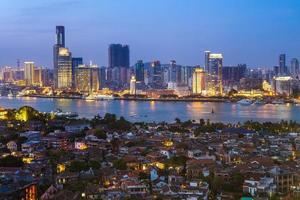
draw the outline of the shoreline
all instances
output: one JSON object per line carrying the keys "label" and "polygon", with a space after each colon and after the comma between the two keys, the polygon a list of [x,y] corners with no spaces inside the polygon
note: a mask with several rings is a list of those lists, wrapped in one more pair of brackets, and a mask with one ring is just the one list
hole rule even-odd
{"label": "shoreline", "polygon": [[[180,98],[176,99],[172,98],[164,98],[166,99],[158,98],[132,98],[120,97],[116,97],[113,99],[110,100],[116,100],[135,101],[152,101],[171,102],[216,102],[225,103],[227,102],[234,103],[234,101],[231,101],[227,98],[210,98],[206,97],[200,98],[190,98],[192,99],[186,98]],[[76,97],[60,96],[52,96],[34,95],[29,95],[25,96],[21,96],[24,97],[45,98],[62,99],[69,99],[86,100],[80,97]],[[105,101],[106,99],[102,100],[90,100],[93,101]]]}

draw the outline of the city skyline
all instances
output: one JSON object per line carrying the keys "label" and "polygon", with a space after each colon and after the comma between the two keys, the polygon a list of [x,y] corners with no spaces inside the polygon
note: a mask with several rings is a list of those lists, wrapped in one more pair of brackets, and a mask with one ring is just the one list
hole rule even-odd
{"label": "city skyline", "polygon": [[[221,53],[225,56],[224,65],[235,65],[239,63],[245,63],[252,67],[271,67],[278,64],[277,56],[282,53],[287,53],[286,62],[289,66],[291,58],[299,58],[300,39],[296,38],[300,31],[298,25],[300,19],[299,15],[300,3],[293,1],[273,1],[272,6],[265,2],[258,4],[256,0],[239,3],[233,0],[214,4],[207,1],[191,1],[187,3],[182,1],[146,2],[141,3],[133,0],[109,2],[105,1],[98,2],[90,0],[85,2],[68,0],[47,2],[43,5],[37,1],[31,0],[25,3],[14,0],[2,2],[3,10],[9,10],[13,8],[13,12],[2,12],[0,21],[2,36],[0,40],[2,53],[0,57],[0,65],[16,65],[17,59],[35,61],[37,64],[52,68],[52,46],[55,40],[53,31],[53,27],[57,25],[65,25],[67,38],[66,42],[75,57],[84,57],[86,62],[92,60],[100,66],[108,66],[107,49],[109,44],[116,43],[129,44],[131,53],[131,67],[136,61],[141,59],[145,61],[160,60],[164,63],[174,59],[179,63],[185,65],[204,65],[203,51],[208,50]],[[210,17],[206,10],[214,6],[216,17]],[[67,17],[71,12],[89,13],[79,17],[75,15]],[[156,11],[156,15],[147,14],[147,9]],[[119,15],[114,17],[109,11],[115,11]],[[216,33],[215,27],[222,31]],[[172,7],[172,11],[168,10],[168,6]],[[190,37],[183,37],[188,33]],[[162,19],[158,23],[157,18]],[[226,15],[226,19],[221,18]]]}

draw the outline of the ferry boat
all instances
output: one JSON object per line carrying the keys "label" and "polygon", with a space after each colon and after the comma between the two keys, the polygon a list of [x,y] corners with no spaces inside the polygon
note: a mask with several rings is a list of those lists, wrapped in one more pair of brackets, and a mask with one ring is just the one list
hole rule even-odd
{"label": "ferry boat", "polygon": [[252,100],[248,99],[243,99],[237,102],[237,103],[241,105],[251,105],[253,103]]}
{"label": "ferry boat", "polygon": [[272,104],[285,104],[285,103],[283,99],[279,99],[278,100],[274,100],[273,99]]}
{"label": "ferry boat", "polygon": [[64,112],[60,109],[58,109],[55,111],[50,112],[59,117],[61,117],[74,118],[78,116],[79,115],[75,112]]}
{"label": "ferry boat", "polygon": [[112,95],[105,95],[99,94],[95,95],[91,94],[91,95],[85,97],[86,100],[113,100],[114,98],[114,96]]}

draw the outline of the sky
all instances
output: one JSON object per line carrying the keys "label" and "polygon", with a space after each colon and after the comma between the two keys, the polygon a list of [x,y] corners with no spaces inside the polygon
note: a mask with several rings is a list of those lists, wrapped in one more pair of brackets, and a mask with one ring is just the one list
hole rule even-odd
{"label": "sky", "polygon": [[17,58],[23,62],[27,60],[35,61],[37,65],[52,68],[52,50],[55,39],[55,25],[64,25],[66,30],[66,45],[71,51],[74,57],[83,57],[85,63],[92,61],[100,66],[107,66],[107,53],[108,45],[112,43],[121,43],[130,45],[131,62],[132,66],[139,58],[145,61],[159,60],[163,63],[167,63],[172,59],[183,65],[204,65],[204,51],[208,50],[218,53],[223,53],[224,65],[233,65],[244,63],[251,67],[271,67],[278,64],[278,55],[286,52],[288,65],[292,57],[300,58],[300,0],[294,0],[0,0],[0,66],[9,65],[16,65]]}

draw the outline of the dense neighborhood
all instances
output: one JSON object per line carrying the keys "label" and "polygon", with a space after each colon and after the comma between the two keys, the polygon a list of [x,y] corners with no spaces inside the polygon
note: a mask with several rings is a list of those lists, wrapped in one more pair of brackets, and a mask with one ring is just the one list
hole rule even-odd
{"label": "dense neighborhood", "polygon": [[259,200],[276,199],[300,199],[300,123],[282,121],[277,123],[267,122],[263,123],[250,121],[236,124],[227,124],[212,122],[210,120],[188,121],[183,122],[176,118],[173,123],[132,123],[111,113],[104,116],[96,116],[92,119],[82,119],[57,116],[46,113],[41,113],[30,107],[25,106],[17,110],[10,110],[6,112],[7,118],[0,121],[0,199],[39,199],[43,200],[60,199],[172,199],[202,200],[215,199],[255,199]]}

